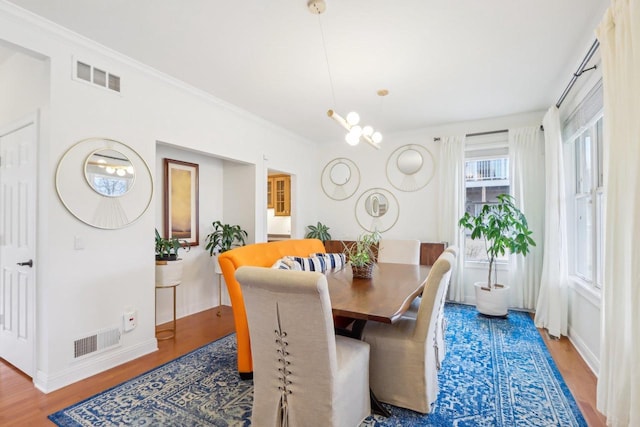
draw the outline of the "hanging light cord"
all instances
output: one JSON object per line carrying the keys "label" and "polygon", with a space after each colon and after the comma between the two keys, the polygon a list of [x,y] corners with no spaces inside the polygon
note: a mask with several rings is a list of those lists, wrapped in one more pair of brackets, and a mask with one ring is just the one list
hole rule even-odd
{"label": "hanging light cord", "polygon": [[336,105],[336,100],[335,96],[334,85],[330,66],[328,58],[328,55],[326,47],[326,42],[323,28],[320,16],[318,13],[318,19],[320,30],[324,53],[326,65],[328,73],[333,103],[334,109]]}

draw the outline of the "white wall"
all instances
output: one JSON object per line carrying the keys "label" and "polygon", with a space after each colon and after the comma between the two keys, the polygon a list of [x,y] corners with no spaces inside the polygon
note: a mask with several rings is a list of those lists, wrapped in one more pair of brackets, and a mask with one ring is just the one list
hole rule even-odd
{"label": "white wall", "polygon": [[[162,224],[157,211],[161,203],[161,183],[157,165],[157,140],[206,156],[215,154],[219,158],[257,165],[257,171],[250,178],[253,184],[247,188],[237,188],[236,193],[246,191],[251,202],[236,207],[250,213],[254,224],[266,223],[266,210],[255,211],[255,206],[264,203],[264,195],[254,190],[266,188],[265,156],[276,159],[282,151],[291,154],[274,162],[279,169],[301,174],[302,185],[310,186],[312,181],[302,173],[316,168],[307,152],[315,150],[313,144],[177,82],[22,11],[9,3],[0,3],[0,39],[36,52],[49,60],[48,88],[39,90],[47,93],[37,103],[49,98],[49,109],[44,108],[42,134],[39,144],[37,290],[38,308],[36,385],[44,391],[50,391],[155,350],[155,300],[153,248],[152,236],[155,228]],[[150,210],[134,223],[120,230],[95,229],[80,222],[67,212],[56,196],[53,179],[57,164],[64,151],[77,141],[94,136],[109,137],[131,146],[150,166],[156,190]],[[138,327],[122,336],[121,347],[77,361],[72,360],[73,340],[102,329],[121,325],[123,311],[130,306],[138,310]],[[187,282],[180,286],[179,316],[216,304],[204,277],[194,278],[201,272],[207,274],[206,257],[200,250],[188,254],[188,264],[197,270],[187,272]],[[72,79],[72,58],[77,58],[121,76],[122,93],[118,94]],[[214,201],[201,216],[201,239],[207,225],[221,212],[227,217],[227,209],[215,205],[222,192],[222,184],[214,183],[220,167],[217,161],[198,156],[197,161],[212,169],[200,172],[214,176],[206,189],[201,183],[201,190],[213,193]],[[304,221],[311,221],[307,214],[314,209],[315,199],[302,193],[300,215]],[[85,242],[85,250],[73,250],[74,235]],[[166,302],[161,298],[160,317],[166,317]],[[266,230],[252,225],[254,233],[266,234]],[[189,160],[191,155],[174,152],[175,156]],[[18,75],[12,71],[11,78],[18,79]]]}

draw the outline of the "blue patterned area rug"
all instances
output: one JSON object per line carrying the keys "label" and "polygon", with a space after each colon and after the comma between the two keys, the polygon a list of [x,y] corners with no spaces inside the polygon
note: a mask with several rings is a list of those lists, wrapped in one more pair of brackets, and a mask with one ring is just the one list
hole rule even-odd
{"label": "blue patterned area rug", "polygon": [[[425,415],[387,405],[392,417],[369,416],[362,426],[588,426],[555,365],[528,313],[510,312],[508,319],[488,318],[477,314],[475,307],[448,303],[445,311],[448,324],[446,340],[448,348],[446,358],[439,374],[440,392],[432,413]],[[230,335],[104,392],[51,415],[49,419],[59,426],[246,426],[250,425],[252,397],[252,381],[241,381],[236,371],[235,335]]]}

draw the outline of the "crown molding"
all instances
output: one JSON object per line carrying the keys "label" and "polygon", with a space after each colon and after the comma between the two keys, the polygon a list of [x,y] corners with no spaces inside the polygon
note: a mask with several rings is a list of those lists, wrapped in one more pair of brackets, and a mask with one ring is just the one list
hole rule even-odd
{"label": "crown molding", "polygon": [[173,77],[154,68],[71,30],[32,12],[22,8],[6,0],[0,0],[0,12],[20,25],[28,24],[49,35],[53,35],[62,43],[67,44],[73,57],[77,46],[94,52],[107,58],[132,68],[144,74],[159,80],[166,84],[174,87],[210,104],[233,113],[241,117],[271,129],[279,133],[287,135],[293,139],[309,144],[315,143],[303,137],[249,112],[235,105],[220,99],[179,79]]}

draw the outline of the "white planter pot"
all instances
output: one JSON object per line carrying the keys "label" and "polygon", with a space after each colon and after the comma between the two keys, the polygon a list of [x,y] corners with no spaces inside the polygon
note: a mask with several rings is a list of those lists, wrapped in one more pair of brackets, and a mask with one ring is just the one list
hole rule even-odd
{"label": "white planter pot", "polygon": [[216,254],[211,256],[213,264],[214,264],[214,269],[216,274],[222,274],[222,271],[218,260],[219,254]]}
{"label": "white planter pot", "polygon": [[505,316],[508,314],[509,300],[509,286],[499,287],[494,287],[489,290],[486,289],[486,282],[474,282],[477,309],[480,313],[490,316]]}
{"label": "white planter pot", "polygon": [[164,286],[173,285],[181,282],[183,274],[183,260],[181,259],[171,261],[156,261],[155,274],[155,282],[156,286]]}

